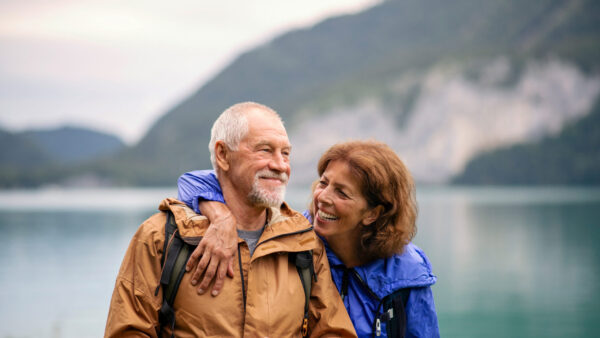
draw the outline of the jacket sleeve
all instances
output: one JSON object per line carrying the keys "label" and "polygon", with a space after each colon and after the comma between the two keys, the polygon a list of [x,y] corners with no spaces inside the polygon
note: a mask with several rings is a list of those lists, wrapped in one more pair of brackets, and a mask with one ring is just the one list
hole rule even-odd
{"label": "jacket sleeve", "polygon": [[317,281],[312,283],[309,313],[309,335],[312,337],[356,337],[356,333],[336,287],[333,282],[328,261],[323,244],[320,242],[320,248],[313,251],[313,260]]}
{"label": "jacket sleeve", "polygon": [[412,288],[406,305],[407,325],[407,331],[406,338],[412,338],[425,337],[438,338],[440,337],[437,317],[432,290],[431,287],[421,287],[419,288]]}
{"label": "jacket sleeve", "polygon": [[225,203],[219,182],[213,170],[199,170],[188,172],[180,176],[178,180],[178,199],[183,202],[195,211],[196,213],[201,214],[198,204],[199,204],[199,200],[207,200]]}
{"label": "jacket sleeve", "polygon": [[[131,241],[124,258],[116,281],[110,305],[105,331],[105,337],[157,337],[158,315],[162,299],[162,290],[155,296],[155,292],[160,280],[160,256],[162,252],[162,237],[158,236],[159,230],[153,226],[152,217],[140,227]],[[154,220],[162,218],[153,216]],[[161,248],[159,253],[157,248]]]}

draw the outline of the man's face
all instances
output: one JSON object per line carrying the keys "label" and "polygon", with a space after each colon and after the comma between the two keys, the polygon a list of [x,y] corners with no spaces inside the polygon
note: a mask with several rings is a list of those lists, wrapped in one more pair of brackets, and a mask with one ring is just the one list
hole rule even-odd
{"label": "man's face", "polygon": [[230,177],[231,181],[251,205],[265,207],[282,205],[283,200],[290,173],[289,159],[291,148],[287,134],[282,124],[277,118],[264,113],[259,110],[253,110],[246,115],[248,122],[248,133],[240,142],[238,150],[232,152]]}

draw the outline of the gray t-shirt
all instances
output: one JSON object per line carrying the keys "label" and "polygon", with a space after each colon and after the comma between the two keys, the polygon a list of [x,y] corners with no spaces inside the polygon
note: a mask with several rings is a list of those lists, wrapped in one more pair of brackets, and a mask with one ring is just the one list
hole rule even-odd
{"label": "gray t-shirt", "polygon": [[238,230],[240,229],[237,230],[238,236],[246,242],[249,248],[250,254],[251,257],[257,245],[258,241],[264,230],[264,225],[262,228],[254,231]]}

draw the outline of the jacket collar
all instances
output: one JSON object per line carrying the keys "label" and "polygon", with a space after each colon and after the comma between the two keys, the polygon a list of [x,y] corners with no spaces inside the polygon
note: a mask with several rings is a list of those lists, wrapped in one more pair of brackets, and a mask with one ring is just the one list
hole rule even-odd
{"label": "jacket collar", "polygon": [[[318,245],[318,240],[314,232],[311,224],[299,213],[293,210],[284,202],[280,208],[269,208],[267,211],[267,224],[258,242],[256,250],[253,255],[252,259],[275,252],[296,252],[315,249]],[[204,216],[198,214],[182,202],[172,198],[167,198],[160,203],[159,208],[160,211],[172,211],[180,235],[185,242],[192,245],[197,245],[204,235],[209,225],[208,219]]]}
{"label": "jacket collar", "polygon": [[[396,254],[390,257],[379,259],[363,265],[354,268],[369,287],[378,297],[382,298],[391,293],[401,288],[422,287],[433,285],[437,279],[433,274],[430,262],[422,250],[410,242],[401,254]],[[327,255],[332,269],[343,271],[346,267],[329,246],[327,242],[323,239],[327,251]]]}

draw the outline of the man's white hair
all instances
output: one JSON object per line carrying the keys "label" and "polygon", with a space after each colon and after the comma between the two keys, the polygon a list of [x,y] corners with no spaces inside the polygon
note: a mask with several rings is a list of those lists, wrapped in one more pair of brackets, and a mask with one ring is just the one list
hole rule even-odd
{"label": "man's white hair", "polygon": [[226,109],[218,118],[214,123],[211,130],[211,139],[209,143],[209,150],[213,167],[216,172],[217,168],[215,153],[215,145],[217,141],[222,141],[232,150],[238,150],[239,143],[246,135],[249,129],[246,113],[253,109],[258,109],[277,117],[283,123],[279,115],[272,109],[264,105],[254,102],[242,102],[234,105]]}

